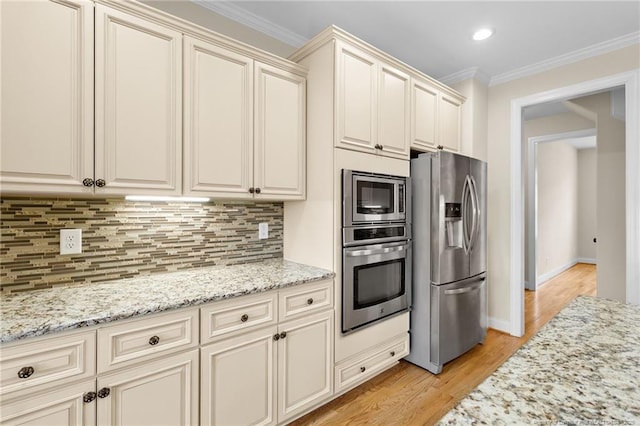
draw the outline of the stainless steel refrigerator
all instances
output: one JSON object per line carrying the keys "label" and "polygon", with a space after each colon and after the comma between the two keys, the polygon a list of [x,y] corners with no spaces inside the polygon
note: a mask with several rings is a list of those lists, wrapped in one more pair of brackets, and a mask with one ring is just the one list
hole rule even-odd
{"label": "stainless steel refrigerator", "polygon": [[441,152],[422,154],[411,160],[412,208],[414,244],[413,249],[413,273],[410,335],[411,347],[407,360],[436,374],[440,373],[445,363],[459,356],[483,341],[486,335],[487,324],[486,237],[486,196],[487,166],[485,162],[457,154]]}

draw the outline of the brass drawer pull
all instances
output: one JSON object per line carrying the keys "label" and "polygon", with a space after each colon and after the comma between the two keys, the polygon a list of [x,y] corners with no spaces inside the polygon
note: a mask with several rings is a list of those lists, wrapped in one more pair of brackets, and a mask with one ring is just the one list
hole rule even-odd
{"label": "brass drawer pull", "polygon": [[33,375],[35,371],[33,367],[29,366],[28,367],[24,367],[19,370],[18,374],[17,374],[19,378],[28,378],[32,375]]}

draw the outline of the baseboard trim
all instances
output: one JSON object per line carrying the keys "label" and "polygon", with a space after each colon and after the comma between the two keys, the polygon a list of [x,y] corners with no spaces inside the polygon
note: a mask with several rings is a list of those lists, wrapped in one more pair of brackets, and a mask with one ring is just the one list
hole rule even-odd
{"label": "baseboard trim", "polygon": [[489,317],[488,320],[488,327],[504,333],[508,334],[512,333],[511,332],[510,322],[506,321],[491,317]]}
{"label": "baseboard trim", "polygon": [[573,266],[578,263],[578,259],[575,259],[566,264],[556,268],[548,272],[538,276],[536,279],[536,285],[538,286],[543,284],[559,274],[565,271]]}
{"label": "baseboard trim", "polygon": [[594,258],[577,258],[576,261],[578,263],[594,264],[595,265],[597,264],[597,260]]}

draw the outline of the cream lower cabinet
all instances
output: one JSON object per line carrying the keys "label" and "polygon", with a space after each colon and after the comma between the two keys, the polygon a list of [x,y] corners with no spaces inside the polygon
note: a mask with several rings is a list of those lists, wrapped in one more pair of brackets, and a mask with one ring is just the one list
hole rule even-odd
{"label": "cream lower cabinet", "polygon": [[332,343],[333,321],[333,310],[251,332],[201,348],[202,367],[201,386],[201,422],[207,425],[271,425],[285,422],[332,395],[333,348]]}
{"label": "cream lower cabinet", "polygon": [[189,352],[146,363],[140,366],[97,377],[97,425],[198,425],[199,363],[198,349]]}
{"label": "cream lower cabinet", "polygon": [[29,425],[56,426],[75,426],[79,425],[90,426],[96,425],[96,412],[95,403],[84,402],[85,394],[95,388],[95,380],[90,380],[72,385],[62,386],[54,391],[26,398],[21,398],[13,402],[2,404],[0,414],[0,424],[8,426]]}
{"label": "cream lower cabinet", "polygon": [[329,311],[319,314],[281,324],[278,328],[280,339],[278,343],[278,419],[280,423],[292,418],[317,404],[332,395],[333,347],[333,311]]}
{"label": "cream lower cabinet", "polygon": [[185,186],[184,193],[190,195],[242,198],[279,199],[303,199],[305,191],[305,109],[306,79],[298,68],[277,68],[213,43],[185,36]]}

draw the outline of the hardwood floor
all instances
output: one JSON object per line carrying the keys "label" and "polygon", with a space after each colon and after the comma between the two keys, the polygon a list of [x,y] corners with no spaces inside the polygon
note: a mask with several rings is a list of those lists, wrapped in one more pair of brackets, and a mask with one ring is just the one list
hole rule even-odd
{"label": "hardwood floor", "polygon": [[404,361],[353,390],[296,421],[293,425],[430,425],[435,423],[461,399],[477,386],[577,295],[596,295],[596,265],[577,264],[540,287],[537,292],[525,291],[525,336],[518,338],[490,329],[483,345],[479,345],[464,355],[445,365],[441,374],[436,376],[414,365]]}

